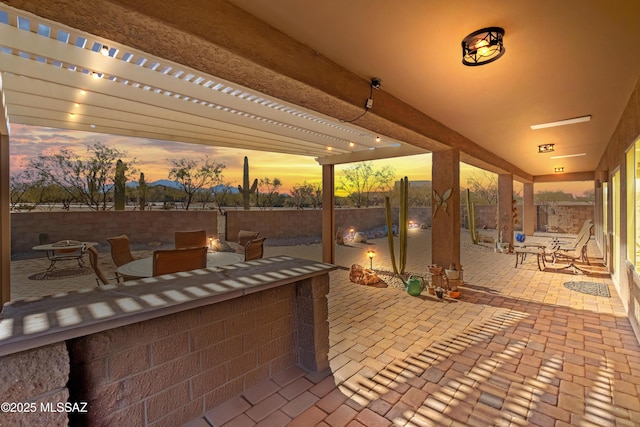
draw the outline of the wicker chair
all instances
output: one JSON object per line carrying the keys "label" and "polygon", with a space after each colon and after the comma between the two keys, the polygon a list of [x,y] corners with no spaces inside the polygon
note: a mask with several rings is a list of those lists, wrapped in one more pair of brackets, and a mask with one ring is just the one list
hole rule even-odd
{"label": "wicker chair", "polygon": [[201,247],[165,250],[157,250],[153,252],[153,276],[158,276],[160,275],[205,268],[207,264],[207,246]]}
{"label": "wicker chair", "polygon": [[244,247],[244,251],[245,261],[247,261],[255,259],[259,259],[263,257],[264,249],[264,242],[266,238],[261,238],[259,239],[255,239],[248,242]]}
{"label": "wicker chair", "polygon": [[205,247],[207,246],[207,236],[205,230],[200,230],[196,231],[175,231],[175,248],[178,249],[190,248]]}

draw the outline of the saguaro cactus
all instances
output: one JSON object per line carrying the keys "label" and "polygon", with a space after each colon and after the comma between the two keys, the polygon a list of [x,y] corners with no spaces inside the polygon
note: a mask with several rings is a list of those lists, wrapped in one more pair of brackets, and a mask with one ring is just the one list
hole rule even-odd
{"label": "saguaro cactus", "polygon": [[399,221],[399,261],[396,265],[392,228],[391,209],[389,196],[385,197],[385,203],[388,240],[391,260],[394,273],[399,274],[404,274],[406,269],[407,251],[408,223],[408,178],[404,177],[400,182],[400,198]]}
{"label": "saguaro cactus", "polygon": [[249,188],[249,170],[248,159],[245,155],[244,160],[244,164],[243,185],[238,185],[238,188],[243,197],[244,206],[244,210],[250,210],[250,195],[256,192],[258,183],[258,179],[254,179],[253,184]]}
{"label": "saguaro cactus", "polygon": [[476,209],[475,204],[471,202],[471,198],[469,188],[466,191],[466,197],[467,211],[469,227],[470,236],[473,244],[478,244],[478,234],[476,220]]}
{"label": "saguaro cactus", "polygon": [[116,164],[116,169],[114,181],[114,210],[125,210],[125,203],[126,199],[125,190],[126,179],[125,175],[126,167],[120,158]]}
{"label": "saguaro cactus", "polygon": [[147,185],[145,180],[144,173],[140,173],[139,183],[138,187],[139,199],[139,210],[143,212],[146,208],[147,203],[146,201],[148,190],[148,185]]}

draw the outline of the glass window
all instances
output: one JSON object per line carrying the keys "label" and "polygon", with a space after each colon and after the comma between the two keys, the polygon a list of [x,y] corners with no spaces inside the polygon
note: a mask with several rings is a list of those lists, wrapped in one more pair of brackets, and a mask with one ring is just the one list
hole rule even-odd
{"label": "glass window", "polygon": [[635,248],[635,228],[634,224],[635,210],[635,181],[636,177],[635,170],[635,144],[626,152],[626,180],[627,184],[626,199],[626,216],[627,230],[626,235],[627,239],[627,259],[630,263],[635,264],[636,251]]}
{"label": "glass window", "polygon": [[636,243],[632,245],[635,247],[635,260],[634,264],[636,267],[640,266],[640,139],[635,144],[634,150],[635,154],[635,158],[633,170],[634,172],[634,200],[632,204],[635,208],[634,222],[635,238],[632,242]]}
{"label": "glass window", "polygon": [[630,149],[626,152],[627,202],[627,249],[627,260],[637,268],[640,264],[640,139],[638,139]]}

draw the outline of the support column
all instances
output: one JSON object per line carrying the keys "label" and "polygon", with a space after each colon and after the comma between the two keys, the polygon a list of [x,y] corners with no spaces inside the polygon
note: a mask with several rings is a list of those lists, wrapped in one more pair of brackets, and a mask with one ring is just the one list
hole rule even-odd
{"label": "support column", "polygon": [[10,181],[9,160],[9,136],[3,133],[0,137],[0,311],[3,304],[10,300],[10,272],[11,250],[10,208],[9,181]]}
{"label": "support column", "polygon": [[323,165],[322,168],[322,262],[335,263],[335,242],[334,235],[336,231],[335,228],[335,178],[334,165]]}
{"label": "support column", "polygon": [[512,249],[513,243],[514,224],[513,217],[513,174],[500,174],[498,177],[498,233],[502,232],[502,241],[508,243]]}
{"label": "support column", "polygon": [[432,184],[433,188],[432,201],[432,263],[446,267],[453,263],[460,266],[460,167],[459,163],[460,155],[457,149],[433,152],[432,159]]}
{"label": "support column", "polygon": [[535,232],[536,220],[536,212],[534,202],[534,183],[524,183],[523,206],[523,230],[524,234],[528,236],[532,236]]}

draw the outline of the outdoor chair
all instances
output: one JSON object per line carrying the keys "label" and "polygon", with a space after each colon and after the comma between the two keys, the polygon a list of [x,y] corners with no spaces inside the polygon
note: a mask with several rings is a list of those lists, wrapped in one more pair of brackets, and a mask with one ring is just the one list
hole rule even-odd
{"label": "outdoor chair", "polygon": [[[96,248],[92,246],[87,247],[87,251],[89,254],[89,260],[90,264],[96,275],[96,281],[99,286],[103,285],[107,285],[110,283],[109,280],[100,268],[98,262],[98,252]],[[115,277],[116,282],[120,282],[120,276]]]}
{"label": "outdoor chair", "polygon": [[241,230],[238,232],[236,252],[241,254],[245,252],[245,246],[251,241],[258,238],[260,232]]}
{"label": "outdoor chair", "polygon": [[[135,260],[131,252],[130,241],[127,235],[121,235],[115,237],[107,238],[111,248],[111,256],[114,263],[117,267],[119,267]],[[133,277],[128,277],[120,274],[116,272],[116,276],[125,279],[123,280],[134,279]]]}
{"label": "outdoor chair", "polygon": [[153,264],[152,274],[155,276],[204,268],[207,266],[207,246],[201,247],[164,250],[158,250],[154,251],[152,260]]}
{"label": "outdoor chair", "polygon": [[196,231],[175,231],[175,248],[178,249],[190,248],[207,247],[207,236],[205,230],[200,230]]}
{"label": "outdoor chair", "polygon": [[568,262],[568,265],[559,269],[565,269],[572,268],[575,274],[579,271],[585,271],[576,265],[576,262],[582,262],[586,260],[587,264],[589,264],[588,260],[586,257],[586,247],[591,237],[590,233],[583,233],[579,241],[575,244],[573,248],[567,249],[555,249],[551,254],[554,265],[557,262]]}
{"label": "outdoor chair", "polygon": [[588,242],[591,236],[591,232],[594,226],[592,220],[586,219],[581,229],[574,239],[570,242],[556,243],[551,245],[552,255],[557,252],[561,254],[564,253],[572,253],[578,249],[580,249],[580,260],[589,264],[587,253]]}
{"label": "outdoor chair", "polygon": [[259,239],[255,239],[248,242],[244,247],[244,251],[245,261],[253,260],[255,259],[259,259],[263,257],[264,249],[264,242],[266,238],[261,238]]}

